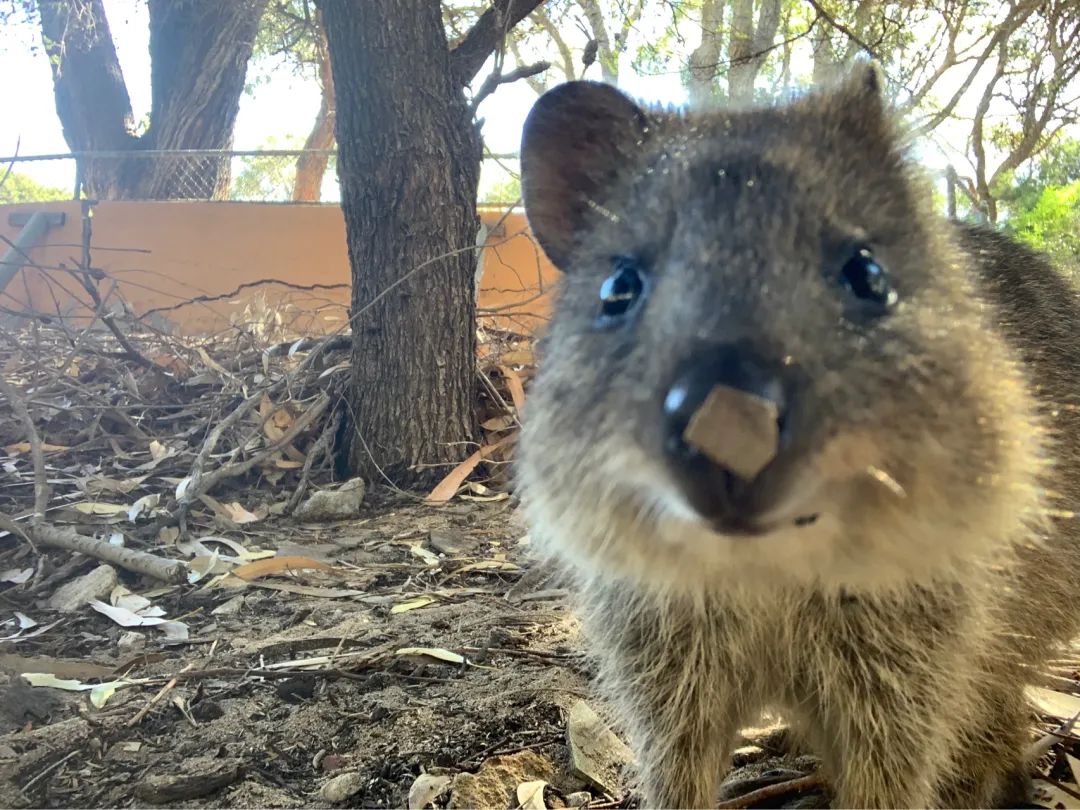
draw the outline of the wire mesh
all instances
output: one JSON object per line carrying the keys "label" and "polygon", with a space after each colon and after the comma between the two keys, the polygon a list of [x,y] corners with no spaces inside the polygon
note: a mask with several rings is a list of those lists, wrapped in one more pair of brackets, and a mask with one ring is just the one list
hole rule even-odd
{"label": "wire mesh", "polygon": [[[93,199],[162,200],[223,200],[273,202],[340,202],[335,150],[262,150],[147,150],[83,152],[0,157],[0,204],[31,202],[78,198],[80,193]],[[485,202],[512,202],[516,195],[516,155],[489,154],[483,162],[481,199]],[[298,182],[298,170],[305,173]]]}

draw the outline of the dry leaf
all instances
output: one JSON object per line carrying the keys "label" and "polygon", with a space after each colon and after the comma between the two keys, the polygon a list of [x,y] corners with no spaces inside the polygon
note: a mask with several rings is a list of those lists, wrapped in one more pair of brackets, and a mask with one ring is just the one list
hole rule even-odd
{"label": "dry leaf", "polygon": [[466,660],[464,656],[442,648],[414,647],[399,648],[395,654],[400,656],[415,657],[426,657],[435,659],[443,662],[457,664],[465,664]]}
{"label": "dry leaf", "polygon": [[143,475],[124,480],[120,480],[102,476],[93,476],[76,481],[81,488],[88,496],[119,494],[126,495],[143,483],[149,476]]}
{"label": "dry leaf", "polygon": [[228,504],[221,504],[223,515],[235,524],[243,524],[256,522],[261,519],[255,514],[249,511],[236,501]]}
{"label": "dry leaf", "polygon": [[249,583],[253,586],[262,588],[287,592],[299,595],[327,598],[344,598],[356,596],[367,596],[366,592],[361,590],[340,588],[325,588],[286,583],[256,581]]}
{"label": "dry leaf", "polygon": [[499,359],[507,366],[530,366],[535,365],[535,357],[533,351],[528,348],[521,348],[508,351],[502,354]]}
{"label": "dry leaf", "polygon": [[154,461],[159,461],[169,456],[170,454],[170,449],[164,444],[155,439],[150,441],[149,446],[149,450],[151,457]]}
{"label": "dry leaf", "polygon": [[392,607],[390,611],[393,614],[398,614],[423,607],[431,604],[437,601],[435,597],[424,595],[397,604]]}
{"label": "dry leaf", "polygon": [[445,502],[451,499],[465,480],[473,471],[483,459],[491,455],[494,451],[510,441],[513,436],[507,436],[494,444],[485,446],[476,451],[449,473],[431,492],[425,499],[429,502]]}
{"label": "dry leaf", "polygon": [[229,572],[229,564],[221,560],[217,552],[213,551],[210,555],[199,555],[186,563],[188,570],[187,581],[191,584],[195,584],[208,575],[216,573],[223,574]]}
{"label": "dry leaf", "polygon": [[196,351],[207,366],[222,375],[228,378],[234,377],[222,366],[210,357],[203,347],[197,347]]}
{"label": "dry leaf", "polygon": [[165,637],[164,642],[168,644],[173,643],[180,643],[188,641],[189,637],[189,629],[187,625],[178,621],[167,621],[156,628],[163,632]]}
{"label": "dry leaf", "polygon": [[224,545],[232,551],[237,558],[247,559],[251,553],[241,544],[231,539],[219,536],[210,535],[177,544],[177,549],[192,556],[209,556],[219,553],[209,548],[205,544],[214,543]]}
{"label": "dry leaf", "polygon": [[422,810],[431,804],[451,786],[452,781],[449,776],[428,774],[424,773],[419,775],[411,785],[408,794],[408,810]]}
{"label": "dry leaf", "polygon": [[97,515],[110,516],[122,514],[128,511],[128,507],[126,505],[92,501],[86,501],[72,505],[75,510],[88,515]]}
{"label": "dry leaf", "polygon": [[136,500],[128,510],[128,521],[135,522],[138,517],[144,513],[149,514],[158,506],[161,497],[160,493],[155,493],[141,497]]}
{"label": "dry leaf", "polygon": [[349,361],[344,361],[327,368],[320,373],[318,379],[322,379],[334,373],[344,371],[348,371],[350,367]]}
{"label": "dry leaf", "polygon": [[438,555],[425,548],[420,543],[410,544],[410,552],[415,556],[423,560],[428,566],[435,566],[439,565],[441,561]]}
{"label": "dry leaf", "polygon": [[[7,445],[4,448],[9,455],[15,456],[30,452],[32,448],[30,442],[20,442]],[[70,449],[70,447],[50,444],[42,441],[41,448],[43,452],[55,452],[64,451]]]}
{"label": "dry leaf", "polygon": [[334,566],[311,558],[299,556],[285,556],[283,557],[275,557],[245,564],[233,569],[232,574],[246,581],[252,581],[263,577],[286,572],[313,569],[333,572],[337,570]]}
{"label": "dry leaf", "polygon": [[90,692],[90,699],[95,708],[102,708],[116,691],[122,687],[146,683],[146,679],[111,681],[99,684],[87,684],[76,679],[61,679],[50,673],[43,673],[27,672],[20,675],[31,687],[40,687],[60,689],[65,691],[78,692],[86,691]]}
{"label": "dry leaf", "polygon": [[0,572],[0,582],[16,584],[22,584],[29,580],[35,570],[31,567],[22,569],[12,568]]}
{"label": "dry leaf", "polygon": [[149,599],[142,595],[133,593],[122,585],[116,585],[110,595],[109,602],[114,606],[123,608],[144,617],[159,617],[164,616],[165,612],[162,608],[153,605]]}
{"label": "dry leaf", "polygon": [[517,806],[523,810],[546,810],[546,805],[544,801],[544,794],[547,783],[542,780],[537,780],[522,783],[517,786],[516,791]]}
{"label": "dry leaf", "polygon": [[112,619],[116,624],[126,627],[153,626],[164,624],[169,620],[156,616],[142,616],[126,608],[106,604],[98,600],[92,600],[88,604],[94,609]]}
{"label": "dry leaf", "polygon": [[516,411],[520,412],[524,406],[525,394],[522,381],[517,372],[505,365],[499,365],[497,368],[506,380],[508,388],[511,394],[512,400]]}
{"label": "dry leaf", "polygon": [[[60,624],[65,620],[59,619],[51,623],[39,627],[29,632],[25,632],[22,627],[14,634],[4,637],[0,637],[0,641],[10,641],[15,643],[37,637]],[[20,619],[20,624],[24,617],[23,614],[16,614]]]}
{"label": "dry leaf", "polygon": [[515,425],[515,419],[509,414],[502,415],[490,418],[482,423],[481,427],[488,431],[497,432],[509,429]]}
{"label": "dry leaf", "polygon": [[1080,713],[1080,696],[1059,692],[1041,687],[1029,686],[1026,690],[1027,697],[1039,711],[1047,715],[1063,720],[1070,720]]}

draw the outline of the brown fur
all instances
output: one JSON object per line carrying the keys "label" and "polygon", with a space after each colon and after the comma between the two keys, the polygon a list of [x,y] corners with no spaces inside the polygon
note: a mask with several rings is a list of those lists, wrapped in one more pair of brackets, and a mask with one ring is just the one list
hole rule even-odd
{"label": "brown fur", "polygon": [[[902,136],[881,100],[876,70],[860,66],[843,85],[773,108],[709,113],[643,111],[610,88],[581,84],[539,102],[527,125],[522,155],[526,207],[537,238],[566,274],[527,409],[518,476],[533,535],[580,577],[585,624],[601,657],[604,686],[630,730],[649,807],[711,807],[737,730],[768,709],[781,711],[822,759],[838,807],[990,806],[1016,799],[1028,718],[1021,691],[1055,647],[1077,633],[1080,557],[1076,523],[1066,516],[1080,501],[1080,435],[1074,390],[1080,372],[1077,294],[1039,257],[998,235],[941,221],[904,153]],[[795,475],[821,519],[754,537],[718,535],[698,519],[661,461],[659,408],[675,365],[702,339],[748,339],[764,354],[793,357],[810,376],[816,409],[813,446]],[[833,233],[868,240],[893,279],[902,301],[894,312],[868,329],[850,328],[822,244]],[[611,271],[611,255],[645,256],[652,284],[638,317],[618,329],[594,329],[600,283]]]}

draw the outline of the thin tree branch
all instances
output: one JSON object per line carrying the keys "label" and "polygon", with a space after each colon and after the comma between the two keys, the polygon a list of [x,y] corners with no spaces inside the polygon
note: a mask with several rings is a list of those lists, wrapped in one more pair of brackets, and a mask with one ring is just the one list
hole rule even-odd
{"label": "thin tree branch", "polygon": [[25,401],[15,386],[0,376],[0,392],[17,418],[22,422],[26,437],[30,445],[34,476],[34,513],[32,519],[32,526],[38,526],[44,519],[50,493],[50,489],[47,480],[42,442]]}
{"label": "thin tree branch", "polygon": [[521,66],[507,73],[494,72],[487,77],[472,99],[470,110],[473,116],[482,101],[490,95],[501,85],[534,76],[547,70],[551,67],[550,62],[542,61],[529,65]]}
{"label": "thin tree branch", "polygon": [[451,69],[458,84],[463,87],[468,85],[476,76],[489,56],[493,53],[506,33],[542,4],[545,0],[495,0],[494,4],[484,12],[463,38],[450,52]]}

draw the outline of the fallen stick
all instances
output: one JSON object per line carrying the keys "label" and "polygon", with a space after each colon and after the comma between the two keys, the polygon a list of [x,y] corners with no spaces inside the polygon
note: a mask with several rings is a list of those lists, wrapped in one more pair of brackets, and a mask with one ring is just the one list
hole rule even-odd
{"label": "fallen stick", "polygon": [[17,418],[22,422],[31,450],[31,455],[34,473],[34,511],[32,520],[36,525],[44,519],[50,492],[47,479],[41,439],[28,409],[25,401],[14,385],[0,376],[0,392]]}
{"label": "fallen stick", "polygon": [[336,435],[340,425],[341,415],[339,411],[330,421],[319,438],[307,453],[299,482],[296,489],[290,498],[285,509],[286,514],[292,515],[305,495],[309,485],[310,475],[314,462],[326,455],[329,451],[330,446]]}
{"label": "fallen stick", "polygon": [[790,793],[801,793],[825,786],[824,778],[816,772],[809,775],[765,786],[738,797],[718,802],[715,806],[719,810],[725,810],[751,807],[753,804]]}
{"label": "fallen stick", "polygon": [[330,402],[330,397],[322,392],[316,401],[309,406],[280,437],[244,461],[230,463],[216,469],[202,477],[198,484],[193,480],[185,494],[185,499],[204,494],[225,478],[242,475],[290,443],[323,413]]}
{"label": "fallen stick", "polygon": [[186,581],[188,568],[183,561],[167,559],[137,550],[114,545],[104,541],[78,534],[72,530],[45,525],[27,527],[27,533],[36,543],[77,552],[135,573],[146,575],[170,584],[182,583]]}

